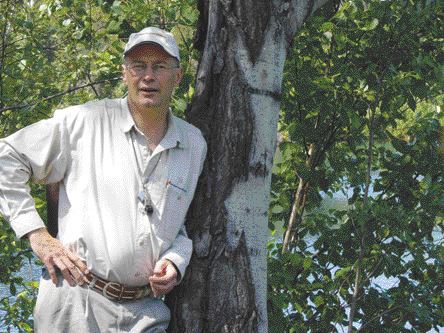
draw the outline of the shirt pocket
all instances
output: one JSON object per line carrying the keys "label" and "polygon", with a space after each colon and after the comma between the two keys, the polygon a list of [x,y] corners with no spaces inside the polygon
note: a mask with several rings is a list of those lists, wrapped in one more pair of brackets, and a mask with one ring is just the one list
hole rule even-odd
{"label": "shirt pocket", "polygon": [[166,188],[165,200],[163,210],[160,221],[159,230],[159,235],[162,239],[173,242],[184,222],[187,211],[191,201],[187,189],[172,182],[168,182]]}

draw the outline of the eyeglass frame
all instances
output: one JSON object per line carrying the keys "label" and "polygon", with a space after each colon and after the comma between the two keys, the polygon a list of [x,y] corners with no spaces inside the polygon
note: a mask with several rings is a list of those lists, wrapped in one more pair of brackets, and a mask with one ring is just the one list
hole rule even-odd
{"label": "eyeglass frame", "polygon": [[[172,66],[167,66],[167,62],[163,61],[153,63],[149,63],[141,61],[135,61],[131,62],[125,62],[124,65],[128,70],[130,74],[134,76],[139,77],[143,76],[147,74],[147,70],[150,66],[153,75],[157,77],[163,75],[168,71],[172,69],[176,69],[180,68],[179,64]],[[139,66],[139,69],[134,67]]]}

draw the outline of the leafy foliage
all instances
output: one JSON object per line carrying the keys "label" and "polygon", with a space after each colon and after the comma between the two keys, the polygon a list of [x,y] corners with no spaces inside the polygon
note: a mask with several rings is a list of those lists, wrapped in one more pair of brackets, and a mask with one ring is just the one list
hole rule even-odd
{"label": "leafy foliage", "polygon": [[[426,332],[433,328],[436,332],[444,325],[442,277],[444,185],[442,160],[438,153],[442,138],[443,115],[433,105],[442,105],[442,66],[442,23],[435,3],[375,1],[345,2],[330,20],[321,14],[312,18],[297,37],[285,71],[285,98],[282,105],[280,156],[273,177],[270,225],[276,234],[288,227],[292,210],[300,193],[298,187],[303,184],[304,205],[298,207],[300,214],[293,227],[294,234],[287,253],[279,241],[270,243],[269,268],[269,296],[270,332],[335,332],[345,330],[351,320],[355,330],[362,332]],[[345,197],[345,204],[328,208],[324,203],[331,197]],[[353,302],[357,308],[354,317],[350,318]],[[392,285],[378,285],[381,280],[388,281]]]}

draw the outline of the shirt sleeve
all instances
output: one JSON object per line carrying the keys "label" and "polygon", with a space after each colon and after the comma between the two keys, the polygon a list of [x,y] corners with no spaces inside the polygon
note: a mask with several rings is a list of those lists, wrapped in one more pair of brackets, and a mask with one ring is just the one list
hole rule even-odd
{"label": "shirt sleeve", "polygon": [[[174,264],[179,271],[180,276],[178,282],[180,283],[191,258],[192,252],[192,241],[188,237],[186,231],[185,225],[182,225],[180,230],[171,247],[162,255],[160,259],[165,259],[169,260],[174,263]],[[207,146],[205,140],[203,143],[199,169],[199,175],[201,174],[206,156],[207,150]]]}
{"label": "shirt sleeve", "polygon": [[178,281],[181,281],[190,260],[192,252],[192,241],[188,237],[184,225],[183,225],[171,246],[162,256],[160,259],[165,259],[169,260],[174,263],[174,264],[178,270],[179,276],[180,274]]}
{"label": "shirt sleeve", "polygon": [[28,233],[44,226],[43,222],[36,210],[34,201],[30,193],[30,188],[27,183],[31,180],[41,183],[54,183],[63,179],[69,161],[68,135],[61,119],[52,118],[43,120],[22,129],[8,137],[0,140],[0,213],[9,222],[17,237],[21,238]]}

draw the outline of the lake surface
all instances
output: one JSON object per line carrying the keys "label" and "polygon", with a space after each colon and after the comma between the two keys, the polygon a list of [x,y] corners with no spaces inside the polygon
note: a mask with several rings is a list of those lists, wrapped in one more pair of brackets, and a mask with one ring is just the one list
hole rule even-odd
{"label": "lake surface", "polygon": [[[28,260],[24,260],[24,263],[21,269],[16,275],[23,277],[26,282],[36,281],[40,280],[42,266],[35,264],[32,259],[31,264]],[[0,284],[0,299],[7,297],[12,297],[10,293],[10,289],[9,285]],[[5,328],[0,323],[0,332],[3,333]],[[0,319],[5,314],[0,309]],[[17,285],[17,292],[18,294],[21,290]],[[12,333],[18,333],[17,329],[12,331]]]}

